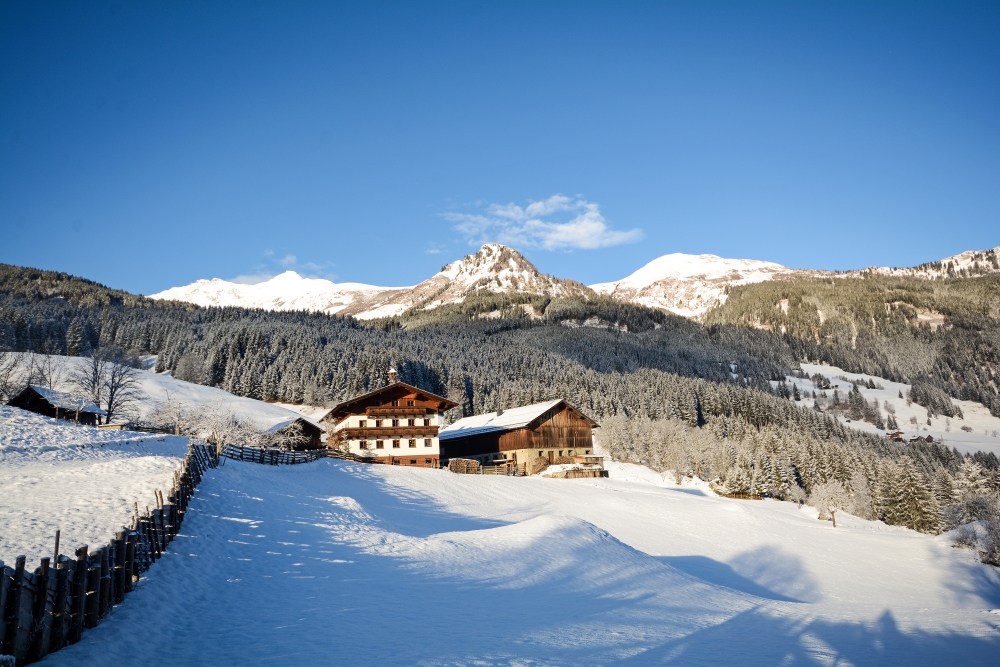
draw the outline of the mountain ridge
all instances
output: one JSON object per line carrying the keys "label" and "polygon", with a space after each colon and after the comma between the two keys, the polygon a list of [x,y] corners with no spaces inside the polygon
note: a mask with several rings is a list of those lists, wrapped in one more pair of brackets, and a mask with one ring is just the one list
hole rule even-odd
{"label": "mountain ridge", "polygon": [[445,265],[438,273],[412,287],[386,287],[357,283],[336,283],[323,279],[303,277],[291,270],[256,285],[238,284],[214,278],[164,290],[148,298],[176,300],[203,306],[236,306],[274,310],[303,310],[353,316],[361,320],[398,316],[413,308],[430,310],[443,305],[459,303],[476,291],[499,293],[519,292],[551,297],[590,297],[601,295],[699,320],[710,310],[725,303],[730,287],[754,283],[815,277],[857,278],[876,275],[932,279],[1000,272],[1000,246],[989,250],[970,251],[910,268],[869,267],[865,269],[840,272],[809,269],[795,269],[762,260],[724,258],[709,254],[695,255],[675,253],[660,256],[620,280],[589,285],[543,274],[518,251],[500,244],[485,244],[476,252]]}

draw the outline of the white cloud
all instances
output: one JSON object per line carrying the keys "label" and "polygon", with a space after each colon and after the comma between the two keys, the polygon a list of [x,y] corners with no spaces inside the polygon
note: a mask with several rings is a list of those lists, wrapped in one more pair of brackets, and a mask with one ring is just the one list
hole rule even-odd
{"label": "white cloud", "polygon": [[264,272],[266,273],[239,275],[229,281],[234,283],[250,285],[258,284],[269,280],[276,276],[274,275],[276,274]]}
{"label": "white cloud", "polygon": [[289,254],[277,261],[283,266],[286,267],[294,267],[297,263],[297,256]]}
{"label": "white cloud", "polygon": [[472,214],[450,212],[445,214],[445,218],[456,223],[454,229],[468,238],[474,244],[494,241],[524,247],[539,247],[550,250],[569,249],[594,249],[638,241],[643,237],[642,230],[637,228],[625,231],[611,229],[600,212],[598,204],[557,194],[544,200],[530,203],[524,207],[513,204],[491,204],[484,213]]}

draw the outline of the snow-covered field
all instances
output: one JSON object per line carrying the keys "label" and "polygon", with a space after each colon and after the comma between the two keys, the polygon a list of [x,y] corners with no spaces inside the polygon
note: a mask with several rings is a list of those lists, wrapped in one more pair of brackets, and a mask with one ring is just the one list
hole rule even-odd
{"label": "snow-covered field", "polygon": [[[887,401],[894,406],[899,427],[906,437],[931,435],[935,440],[957,449],[963,453],[973,453],[977,451],[992,452],[1000,457],[1000,419],[991,415],[986,407],[979,403],[952,399],[953,403],[962,409],[965,419],[940,417],[932,418],[930,427],[926,423],[927,409],[915,403],[908,407],[905,399],[911,387],[907,384],[893,382],[874,376],[847,372],[834,366],[802,363],[801,368],[809,376],[818,373],[830,379],[831,388],[826,393],[832,397],[833,386],[837,386],[843,397],[852,389],[852,383],[837,377],[842,376],[854,380],[873,380],[885,389],[872,389],[859,385],[859,390],[867,401],[877,399],[882,407]],[[791,377],[787,377],[788,385],[797,384],[800,390],[817,390],[812,381]],[[869,423],[852,421],[850,427],[885,434]],[[812,398],[800,400],[799,405],[812,406]],[[917,417],[918,425],[910,424],[911,417]],[[971,428],[971,432],[962,431],[963,426]],[[900,391],[905,398],[899,398]]]}
{"label": "snow-covered field", "polygon": [[6,406],[0,406],[0,559],[11,564],[18,555],[26,555],[31,568],[36,567],[39,557],[52,556],[55,530],[61,530],[61,552],[68,553],[80,546],[105,544],[119,528],[132,518],[134,501],[142,507],[154,504],[153,490],[169,488],[174,471],[178,468],[187,448],[187,438],[149,435],[123,431],[103,431],[94,427],[77,426]]}
{"label": "snow-covered field", "polygon": [[279,468],[231,461],[207,475],[184,523],[184,531],[134,594],[83,641],[45,659],[55,665],[127,664],[137,656],[169,656],[171,663],[188,665],[309,664],[434,665],[533,665],[664,664],[775,665],[996,664],[1000,644],[1000,575],[967,552],[949,547],[946,536],[933,537],[844,516],[835,530],[811,509],[774,501],[736,501],[711,496],[698,486],[677,486],[641,466],[610,464],[611,479],[564,480],[458,475],[448,472],[328,461]]}

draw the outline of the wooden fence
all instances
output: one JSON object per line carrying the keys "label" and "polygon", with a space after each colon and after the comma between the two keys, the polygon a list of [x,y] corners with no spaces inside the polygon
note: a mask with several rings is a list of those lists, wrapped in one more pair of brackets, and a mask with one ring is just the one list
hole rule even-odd
{"label": "wooden fence", "polygon": [[231,459],[273,465],[284,465],[305,463],[328,457],[328,452],[333,450],[286,451],[278,449],[247,446],[224,445],[221,450],[221,456]]}
{"label": "wooden fence", "polygon": [[219,462],[213,448],[190,444],[181,468],[175,474],[172,488],[165,498],[158,491],[156,508],[140,515],[137,504],[131,527],[117,532],[109,544],[92,551],[87,545],[77,548],[73,558],[59,553],[59,535],[57,531],[54,559],[42,558],[41,563],[33,572],[26,569],[26,557],[18,556],[14,568],[0,564],[0,665],[11,660],[16,667],[40,660],[48,654],[79,641],[83,631],[94,627],[132,590],[141,573],[160,557],[179,530],[191,497],[207,469],[216,467]]}

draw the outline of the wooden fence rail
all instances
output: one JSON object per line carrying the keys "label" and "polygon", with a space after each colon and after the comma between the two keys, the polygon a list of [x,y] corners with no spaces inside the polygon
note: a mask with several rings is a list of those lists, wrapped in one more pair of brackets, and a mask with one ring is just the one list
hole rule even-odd
{"label": "wooden fence rail", "polygon": [[18,667],[40,660],[48,654],[80,640],[83,630],[93,628],[133,589],[141,574],[160,558],[169,543],[178,532],[191,499],[206,470],[217,466],[218,458],[214,449],[201,444],[190,444],[182,465],[175,473],[172,488],[166,497],[158,491],[156,508],[140,514],[137,504],[131,527],[116,532],[109,544],[91,550],[87,544],[76,549],[73,557],[59,554],[59,536],[57,532],[54,559],[42,558],[39,566],[32,571],[26,569],[26,556],[17,556],[14,567],[0,563],[0,667],[11,664]]}

